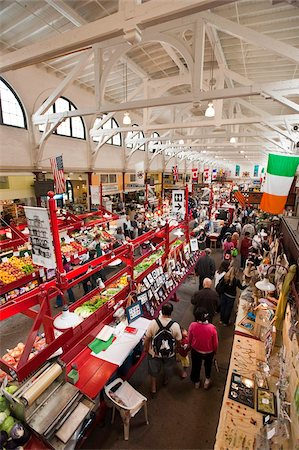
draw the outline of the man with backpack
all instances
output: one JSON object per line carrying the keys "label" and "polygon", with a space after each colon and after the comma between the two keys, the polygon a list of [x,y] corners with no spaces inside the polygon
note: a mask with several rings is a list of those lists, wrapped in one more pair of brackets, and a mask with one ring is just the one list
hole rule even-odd
{"label": "man with backpack", "polygon": [[153,399],[157,391],[157,379],[163,368],[164,374],[163,384],[167,384],[169,376],[175,365],[175,359],[176,347],[179,345],[182,338],[181,330],[179,324],[171,319],[171,315],[173,311],[173,305],[170,303],[165,303],[162,307],[162,313],[159,319],[153,319],[149,325],[145,337],[144,348],[148,355],[148,368],[151,379],[151,395]]}

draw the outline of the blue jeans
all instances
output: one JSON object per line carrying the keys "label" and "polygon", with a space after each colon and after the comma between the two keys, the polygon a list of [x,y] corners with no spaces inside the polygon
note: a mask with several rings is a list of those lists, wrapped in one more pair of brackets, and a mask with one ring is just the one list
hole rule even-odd
{"label": "blue jeans", "polygon": [[220,304],[220,319],[223,324],[228,325],[232,310],[233,310],[234,305],[235,297],[230,297],[224,293],[221,295]]}
{"label": "blue jeans", "polygon": [[[71,303],[75,302],[75,297],[73,292],[71,288],[67,290],[68,295],[69,299],[70,304]],[[56,305],[59,307],[61,307],[63,303],[62,298],[62,296],[60,295],[58,295],[56,301]]]}

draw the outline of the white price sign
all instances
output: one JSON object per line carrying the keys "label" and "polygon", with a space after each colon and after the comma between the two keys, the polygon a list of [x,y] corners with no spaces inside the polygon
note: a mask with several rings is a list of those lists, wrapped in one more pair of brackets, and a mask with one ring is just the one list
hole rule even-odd
{"label": "white price sign", "polygon": [[172,193],[172,213],[176,214],[178,213],[182,215],[186,214],[185,213],[185,191],[183,190],[173,190]]}

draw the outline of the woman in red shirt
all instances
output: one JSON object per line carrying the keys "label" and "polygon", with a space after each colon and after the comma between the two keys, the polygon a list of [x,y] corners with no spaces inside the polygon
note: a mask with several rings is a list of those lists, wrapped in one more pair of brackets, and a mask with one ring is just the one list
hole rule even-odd
{"label": "woman in red shirt", "polygon": [[195,385],[196,390],[200,387],[200,374],[202,362],[204,360],[205,374],[206,378],[204,384],[204,389],[209,389],[211,382],[211,372],[213,359],[218,347],[218,337],[216,327],[212,324],[208,322],[208,313],[206,309],[201,307],[197,307],[194,312],[195,321],[190,324],[188,332],[188,344],[191,349],[191,354],[192,366],[190,378]]}

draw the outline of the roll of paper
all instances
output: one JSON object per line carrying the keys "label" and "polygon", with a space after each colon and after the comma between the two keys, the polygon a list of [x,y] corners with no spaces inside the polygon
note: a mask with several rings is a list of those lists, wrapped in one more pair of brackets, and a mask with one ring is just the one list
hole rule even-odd
{"label": "roll of paper", "polygon": [[55,363],[35,380],[33,384],[28,388],[22,396],[22,397],[26,402],[30,407],[36,399],[47,389],[50,385],[62,372],[62,368],[59,364]]}

